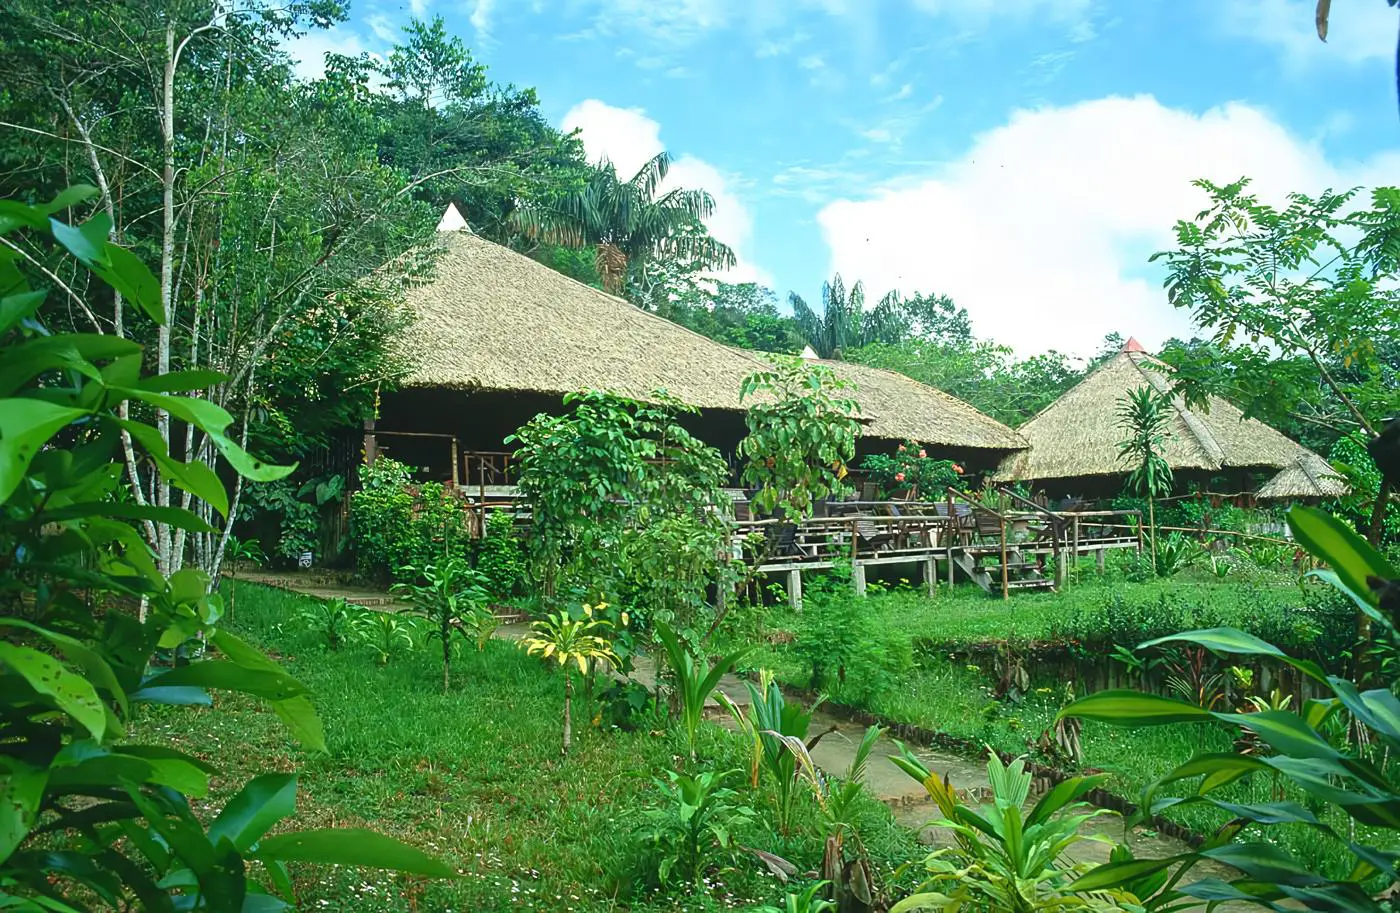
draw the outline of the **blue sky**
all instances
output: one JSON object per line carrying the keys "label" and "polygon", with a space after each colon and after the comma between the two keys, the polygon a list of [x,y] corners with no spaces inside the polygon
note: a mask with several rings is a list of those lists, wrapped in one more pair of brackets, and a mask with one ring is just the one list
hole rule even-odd
{"label": "blue sky", "polygon": [[441,15],[498,80],[537,87],[547,116],[561,126],[580,129],[588,151],[632,168],[663,147],[676,157],[675,181],[709,190],[719,202],[710,230],[740,252],[733,281],[755,279],[817,301],[822,280],[835,271],[866,284],[871,299],[890,289],[947,293],[971,312],[978,333],[1030,353],[1052,347],[1087,355],[1106,331],[1137,335],[1150,346],[1190,325],[1167,305],[1147,255],[1169,243],[1172,222],[1201,208],[1192,177],[1226,180],[1250,174],[1263,194],[1400,181],[1400,127],[1393,73],[1398,14],[1382,0],[1338,0],[1327,45],[1313,34],[1313,0],[485,0],[353,0],[350,23],[301,40],[293,50],[311,72],[324,49],[378,52],[411,15]]}

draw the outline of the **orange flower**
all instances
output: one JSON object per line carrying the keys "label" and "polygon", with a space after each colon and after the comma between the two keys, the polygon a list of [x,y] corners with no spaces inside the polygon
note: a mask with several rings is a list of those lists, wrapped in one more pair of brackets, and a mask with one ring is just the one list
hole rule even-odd
{"label": "orange flower", "polygon": [[918,450],[918,458],[923,459],[927,457],[926,451],[923,449]]}
{"label": "orange flower", "polygon": [[964,474],[964,468],[957,464],[953,464],[952,467],[953,471],[958,474]]}
{"label": "orange flower", "polygon": [[901,482],[905,481],[905,474],[902,472],[897,472],[894,477],[896,481]]}

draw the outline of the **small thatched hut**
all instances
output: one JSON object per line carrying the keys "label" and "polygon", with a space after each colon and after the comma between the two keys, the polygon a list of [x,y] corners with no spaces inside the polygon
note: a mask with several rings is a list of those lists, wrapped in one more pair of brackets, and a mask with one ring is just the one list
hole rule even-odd
{"label": "small thatched hut", "polygon": [[1300,447],[1298,455],[1293,464],[1285,468],[1274,476],[1259,489],[1255,496],[1258,501],[1290,501],[1334,499],[1349,492],[1349,487],[1328,462],[1316,453]]}
{"label": "small thatched hut", "polygon": [[[1028,481],[1054,495],[1106,496],[1119,492],[1127,469],[1119,455],[1119,444],[1126,436],[1118,415],[1120,404],[1129,392],[1146,384],[1162,392],[1170,391],[1170,367],[1147,354],[1137,341],[1130,339],[1123,349],[1018,430],[1031,447],[1009,457],[999,467],[994,477],[1001,481]],[[1162,452],[1181,486],[1191,481],[1203,485],[1224,485],[1232,493],[1253,491],[1258,473],[1275,473],[1296,469],[1303,458],[1312,469],[1327,462],[1266,424],[1245,417],[1239,409],[1223,399],[1211,397],[1207,409],[1190,409],[1180,397],[1174,397],[1170,428]]]}
{"label": "small thatched hut", "polygon": [[[440,249],[432,279],[410,290],[406,300],[416,319],[394,344],[410,369],[395,392],[385,394],[366,450],[385,447],[432,478],[491,484],[504,481],[504,438],[538,412],[559,412],[565,394],[586,389],[606,390],[644,401],[660,388],[702,411],[688,423],[695,434],[729,454],[746,432],[739,395],[743,378],[770,366],[754,353],[729,348],[604,292],[575,281],[526,256],[476,236],[449,212],[438,235]],[[904,377],[879,370],[836,363],[837,373],[858,383],[856,395],[869,438],[862,449],[889,449],[906,437],[937,447],[977,468],[992,468],[1009,452],[1026,445],[1018,435],[965,403]]]}

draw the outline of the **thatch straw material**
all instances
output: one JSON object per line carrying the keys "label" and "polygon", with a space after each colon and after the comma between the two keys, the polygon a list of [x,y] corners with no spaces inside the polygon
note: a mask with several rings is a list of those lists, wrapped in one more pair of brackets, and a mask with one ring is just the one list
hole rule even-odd
{"label": "thatch straw material", "polygon": [[1260,488],[1256,495],[1257,500],[1332,499],[1348,494],[1350,487],[1323,457],[1302,447],[1294,463],[1274,476]]}
{"label": "thatch straw material", "polygon": [[841,378],[857,385],[853,398],[860,404],[862,418],[866,421],[865,436],[901,441],[908,439],[924,444],[976,449],[1017,450],[1027,447],[1027,441],[1016,432],[955,397],[896,372],[843,361],[819,360]]}
{"label": "thatch straw material", "polygon": [[465,231],[443,231],[437,236],[444,249],[436,261],[434,279],[409,291],[407,301],[417,318],[396,345],[411,367],[403,382],[406,386],[495,391],[523,391],[561,394],[588,389],[604,390],[637,399],[647,399],[660,387],[693,406],[737,410],[741,381],[762,366],[754,360],[629,303],[571,279],[534,260]]}
{"label": "thatch straw material", "polygon": [[[1003,481],[1036,481],[1118,475],[1129,471],[1118,455],[1118,445],[1128,434],[1119,422],[1118,411],[1125,394],[1146,384],[1163,391],[1170,389],[1170,368],[1133,345],[1108,361],[1019,429],[1031,447],[1004,460],[995,477]],[[1174,470],[1285,469],[1296,465],[1300,452],[1322,459],[1260,421],[1245,418],[1239,409],[1223,399],[1211,397],[1208,410],[1190,410],[1181,398],[1175,396],[1169,433],[1163,447],[1163,456]]]}
{"label": "thatch straw material", "polygon": [[[743,378],[772,366],[754,353],[729,348],[599,290],[583,285],[529,258],[464,230],[439,232],[440,253],[432,280],[410,290],[406,299],[417,318],[395,345],[411,367],[403,385],[413,388],[563,393],[596,388],[645,401],[658,387],[697,407],[740,411],[739,394]],[[855,382],[866,436],[975,449],[1015,450],[1027,446],[1019,435],[960,400],[895,373],[848,363],[827,362],[842,377]]]}

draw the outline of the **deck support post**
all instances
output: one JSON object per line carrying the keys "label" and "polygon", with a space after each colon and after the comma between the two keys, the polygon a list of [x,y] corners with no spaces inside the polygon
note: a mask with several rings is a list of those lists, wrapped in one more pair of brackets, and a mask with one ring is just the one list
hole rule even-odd
{"label": "deck support post", "polygon": [[935,556],[931,554],[924,559],[923,566],[924,581],[926,585],[927,593],[930,598],[936,596],[938,583],[937,574],[937,560]]}
{"label": "deck support post", "polygon": [[866,568],[864,564],[858,562],[853,565],[853,583],[854,591],[857,596],[864,597],[866,593]]}
{"label": "deck support post", "polygon": [[794,611],[800,613],[802,610],[802,585],[801,570],[794,568],[788,571],[788,585],[787,589],[790,603]]}
{"label": "deck support post", "polygon": [[1106,549],[1100,547],[1095,553],[1096,563],[1097,569],[1100,574],[1103,574],[1105,570],[1106,557]]}

